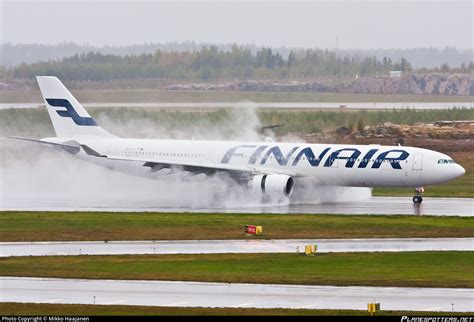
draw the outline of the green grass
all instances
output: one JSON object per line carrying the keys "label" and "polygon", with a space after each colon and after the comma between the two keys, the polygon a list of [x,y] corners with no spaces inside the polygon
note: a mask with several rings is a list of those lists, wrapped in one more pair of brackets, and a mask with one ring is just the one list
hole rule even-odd
{"label": "green grass", "polygon": [[[241,127],[247,128],[249,120],[254,118],[251,112],[239,113],[234,111],[224,110],[196,112],[190,111],[169,111],[147,108],[94,108],[89,111],[92,116],[109,130],[122,137],[135,137],[162,138],[163,134],[177,132],[200,139],[204,133],[219,133],[222,138],[229,139],[238,139],[241,132]],[[430,122],[442,120],[474,120],[474,109],[430,110],[419,111],[407,109],[408,110],[354,111],[343,112],[325,111],[256,111],[262,125],[281,124],[286,125],[275,130],[275,135],[281,136],[291,133],[297,133],[303,135],[328,131],[333,131],[339,126],[346,126],[350,128],[355,128],[359,125],[363,126],[381,124],[388,121],[403,124],[413,124],[417,122]],[[15,135],[22,136],[44,137],[54,135],[53,129],[46,109],[6,109],[0,110],[0,135],[5,136]]]}
{"label": "green grass", "polygon": [[396,252],[394,253],[335,253],[319,254],[311,257],[300,254],[225,254],[199,255],[147,255],[125,256],[62,256],[40,257],[9,257],[0,259],[0,276],[20,276],[66,278],[109,279],[202,281],[209,282],[320,285],[342,285],[428,287],[449,287],[474,288],[474,252]]}
{"label": "green grass", "polygon": [[263,235],[254,238],[274,239],[291,238],[361,238],[406,237],[474,237],[474,217],[447,217],[385,216],[293,214],[220,214],[198,213],[124,213],[102,212],[7,212],[0,212],[0,241],[41,241],[128,240],[235,239],[245,239],[244,226],[250,224],[263,226]]}
{"label": "green grass", "polygon": [[[167,307],[139,306],[111,305],[90,305],[68,304],[45,304],[23,303],[0,303],[0,315],[9,316],[68,316],[124,315],[144,316],[151,315],[155,315],[174,316],[176,315],[205,316],[209,315],[230,316],[240,315],[247,316],[263,315],[304,316],[318,315],[329,316],[349,315],[366,316],[370,314],[366,311],[360,310],[320,310],[298,309],[264,309],[242,308],[213,308]],[[416,315],[427,316],[465,316],[469,313],[461,312],[424,312],[402,311],[381,311],[376,315],[383,316],[412,316]]]}
{"label": "green grass", "polygon": [[[117,102],[151,103],[164,102],[237,102],[246,100],[257,102],[372,102],[464,102],[469,101],[469,97],[461,96],[423,95],[393,95],[371,94],[327,93],[307,93],[285,92],[250,92],[202,91],[136,90],[120,90],[72,90],[73,95],[82,103]],[[43,102],[40,92],[36,91],[0,91],[0,103],[39,103]]]}
{"label": "green grass", "polygon": [[474,120],[474,109],[429,110],[425,110],[403,109],[404,110],[352,111],[339,112],[329,111],[259,111],[258,115],[262,124],[283,124],[286,126],[275,129],[275,135],[284,135],[292,132],[307,134],[320,132],[333,131],[340,126],[345,126],[352,129],[356,129],[359,126],[363,127],[368,125],[372,126],[382,124],[385,122],[412,125],[419,122],[426,123],[442,120]]}

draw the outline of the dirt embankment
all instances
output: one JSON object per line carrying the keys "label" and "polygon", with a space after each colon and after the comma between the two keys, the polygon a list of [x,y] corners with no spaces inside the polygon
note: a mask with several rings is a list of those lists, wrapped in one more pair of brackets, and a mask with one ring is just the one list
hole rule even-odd
{"label": "dirt embankment", "polygon": [[[407,95],[432,95],[455,96],[474,96],[474,75],[468,74],[406,74],[401,77],[379,76],[366,76],[345,78],[333,77],[322,77],[316,76],[310,80],[237,80],[225,81],[213,80],[206,82],[198,80],[185,81],[166,79],[127,79],[108,81],[65,81],[68,88],[73,89],[118,90],[142,89],[163,90],[216,91],[265,92],[286,92],[327,93],[368,94]],[[37,89],[36,82],[32,79],[18,79],[16,80],[0,80],[0,91],[25,91]]]}
{"label": "dirt embankment", "polygon": [[474,121],[442,121],[431,123],[418,123],[412,126],[396,124],[388,122],[375,126],[366,126],[361,130],[351,130],[345,127],[340,127],[335,130],[323,134],[317,133],[305,135],[300,135],[306,142],[313,143],[367,144],[394,145],[400,144],[405,146],[409,146],[425,148],[449,154],[455,158],[458,157],[464,159],[474,166]]}
{"label": "dirt embankment", "polygon": [[343,81],[331,78],[320,79],[313,81],[245,81],[198,83],[184,84],[179,83],[165,86],[164,89],[171,90],[191,90],[214,91],[246,91],[269,92],[303,92],[336,93],[375,94],[386,94],[395,95],[399,94],[432,95],[443,95],[474,96],[474,76],[467,74],[431,74],[425,75],[409,74],[401,77],[375,76],[358,77],[357,79]]}
{"label": "dirt embankment", "polygon": [[474,121],[439,121],[431,123],[418,123],[411,125],[395,124],[391,122],[386,122],[380,125],[372,126],[366,126],[362,129],[352,131],[344,127],[340,127],[336,130],[336,134],[341,137],[354,138],[414,138],[437,139],[447,140],[452,139],[461,140],[474,139]]}
{"label": "dirt embankment", "polygon": [[375,126],[367,126],[360,130],[356,130],[347,135],[342,136],[338,135],[339,138],[345,141],[356,142],[363,144],[375,143],[380,144],[399,144],[420,147],[436,150],[441,152],[468,151],[474,151],[474,121],[441,121],[432,123],[417,123],[413,125],[404,125],[387,122],[383,124]]}

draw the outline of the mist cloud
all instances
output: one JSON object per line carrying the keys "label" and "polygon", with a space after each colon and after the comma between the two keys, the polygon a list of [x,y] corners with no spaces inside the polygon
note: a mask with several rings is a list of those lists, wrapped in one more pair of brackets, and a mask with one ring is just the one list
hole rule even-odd
{"label": "mist cloud", "polygon": [[[263,201],[259,192],[253,192],[238,184],[225,174],[220,174],[208,177],[187,172],[169,174],[170,170],[166,169],[154,173],[155,180],[132,176],[103,168],[94,164],[80,160],[69,154],[33,143],[7,139],[0,139],[0,173],[1,177],[0,194],[0,204],[3,209],[52,207],[63,208],[72,207],[77,210],[84,208],[113,208],[132,209],[139,208],[145,210],[173,208],[184,209],[220,209],[231,208],[287,206],[293,204],[351,201],[370,198],[371,193],[369,188],[315,187],[306,180],[298,179],[292,199],[284,198]],[[188,132],[186,128],[176,133],[170,133],[163,127],[157,127],[156,123],[138,115],[125,121],[113,121],[105,112],[96,117],[99,124],[112,133],[125,137],[174,138],[189,139],[190,133],[197,139],[260,141],[264,138],[256,131],[261,125],[252,102],[242,102],[229,112],[229,117],[221,124],[195,124]],[[12,128],[27,129],[29,124],[11,124]],[[18,135],[28,136],[24,131]],[[265,134],[274,137],[272,132]]]}

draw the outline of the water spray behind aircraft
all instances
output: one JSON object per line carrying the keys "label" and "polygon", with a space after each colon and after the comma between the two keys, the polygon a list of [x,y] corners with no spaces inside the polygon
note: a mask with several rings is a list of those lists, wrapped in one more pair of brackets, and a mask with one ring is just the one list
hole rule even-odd
{"label": "water spray behind aircraft", "polygon": [[[24,203],[25,207],[40,203],[45,200],[57,206],[77,205],[90,206],[98,206],[105,205],[125,207],[162,208],[230,208],[241,207],[282,206],[295,203],[300,204],[357,200],[370,198],[370,188],[316,187],[302,179],[295,187],[298,193],[293,194],[291,198],[272,199],[263,203],[261,197],[252,193],[224,175],[215,175],[210,177],[198,176],[191,178],[184,173],[156,181],[118,173],[76,159],[72,156],[31,143],[1,139],[0,144],[1,157],[0,164],[2,183],[0,193],[0,203],[4,205]],[[163,127],[157,127],[155,123],[138,114],[124,122],[111,120],[106,113],[102,113],[95,119],[108,130],[125,137],[143,136],[144,128],[147,138],[185,138],[246,141],[261,141],[265,139],[262,135],[273,140],[276,138],[270,128],[261,133],[262,126],[252,102],[241,102],[229,111],[229,117],[221,124],[194,126],[191,135],[185,131],[177,132],[172,135]],[[13,124],[11,128],[30,129],[32,124]],[[29,136],[28,132],[14,133],[19,136]],[[235,131],[229,131],[229,127],[233,127]]]}

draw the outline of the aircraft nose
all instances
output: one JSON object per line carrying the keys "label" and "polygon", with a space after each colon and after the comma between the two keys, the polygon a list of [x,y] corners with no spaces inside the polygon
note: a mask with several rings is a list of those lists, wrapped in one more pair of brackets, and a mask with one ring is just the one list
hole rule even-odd
{"label": "aircraft nose", "polygon": [[465,170],[461,165],[457,164],[454,166],[456,166],[455,173],[456,173],[456,177],[460,176],[465,174]]}

